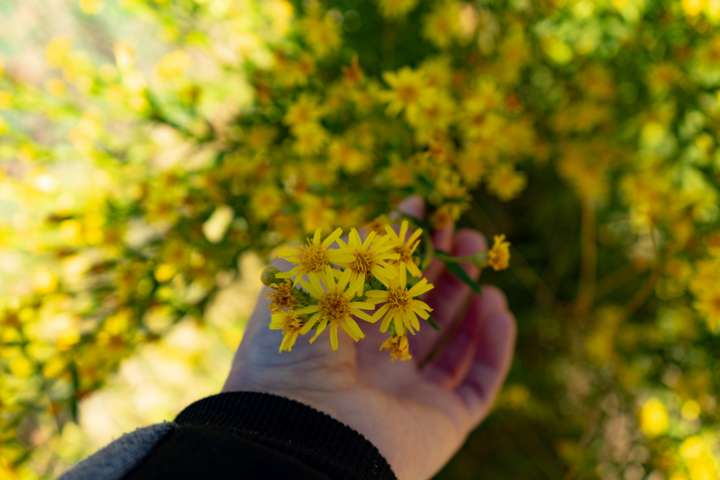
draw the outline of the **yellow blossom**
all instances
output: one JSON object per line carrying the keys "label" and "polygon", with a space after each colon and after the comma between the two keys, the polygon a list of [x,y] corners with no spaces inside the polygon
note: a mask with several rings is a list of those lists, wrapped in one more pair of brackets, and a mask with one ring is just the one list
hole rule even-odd
{"label": "yellow blossom", "polygon": [[295,290],[290,282],[283,282],[278,284],[273,285],[268,293],[269,307],[271,312],[291,311],[299,304],[295,295]]}
{"label": "yellow blossom", "polygon": [[311,13],[308,17],[301,21],[299,25],[304,36],[310,47],[318,57],[324,57],[337,49],[341,43],[340,26],[338,20],[331,14],[322,12],[315,6],[320,4],[313,2],[310,9]]}
{"label": "yellow blossom", "polygon": [[303,94],[290,106],[289,106],[283,120],[283,122],[292,128],[300,128],[309,124],[313,124],[319,120],[323,113],[323,108],[316,97],[307,94]]}
{"label": "yellow blossom", "polygon": [[373,319],[366,311],[374,309],[374,304],[370,301],[354,301],[355,296],[350,288],[351,271],[347,270],[340,272],[332,270],[319,274],[313,273],[308,276],[308,281],[303,281],[302,285],[317,303],[299,309],[298,313],[310,316],[308,321],[303,327],[300,333],[304,334],[316,327],[315,333],[310,342],[314,342],[329,325],[329,339],[332,350],[338,350],[338,332],[341,328],[355,343],[365,336],[353,316],[372,323]]}
{"label": "yellow blossom", "polygon": [[272,313],[269,329],[274,330],[281,330],[283,334],[283,338],[279,347],[279,352],[287,351],[291,351],[297,339],[301,334],[305,323],[304,319],[296,312],[291,310],[289,311],[277,311]]}
{"label": "yellow blossom", "polygon": [[643,432],[650,437],[654,437],[662,434],[666,432],[669,426],[669,420],[667,410],[664,404],[658,398],[650,398],[643,403],[640,410],[640,426]]}
{"label": "yellow blossom", "polygon": [[394,251],[398,254],[398,258],[393,263],[397,264],[404,273],[406,267],[410,272],[412,276],[418,277],[423,274],[418,267],[413,256],[414,253],[420,243],[420,237],[422,233],[422,229],[417,229],[408,236],[409,228],[409,222],[406,220],[402,220],[399,232],[395,232],[392,227],[386,225],[385,230],[393,245]]}
{"label": "yellow blossom", "polygon": [[392,324],[394,335],[404,335],[407,330],[414,335],[420,328],[418,317],[427,320],[432,309],[428,304],[415,298],[431,290],[433,286],[424,277],[411,287],[407,289],[407,277],[404,269],[395,267],[387,267],[380,270],[378,278],[388,290],[369,290],[366,295],[369,300],[380,305],[373,315],[373,321],[381,320],[380,332],[386,333]]}
{"label": "yellow blossom", "polygon": [[300,283],[304,275],[312,273],[320,273],[330,271],[331,263],[336,263],[342,253],[336,248],[331,248],[334,243],[339,239],[342,234],[342,229],[338,228],[324,239],[322,237],[322,232],[320,229],[316,230],[312,238],[308,240],[305,245],[290,247],[290,246],[282,248],[277,251],[277,256],[296,264],[291,270],[277,274],[277,278],[293,278],[295,284]]}
{"label": "yellow blossom", "polygon": [[427,86],[423,74],[419,71],[410,69],[409,67],[404,67],[396,72],[386,72],[383,76],[386,83],[390,86],[390,90],[381,92],[381,99],[388,103],[387,110],[388,114],[395,115],[408,108],[417,106],[425,94],[427,94]]}
{"label": "yellow blossom", "polygon": [[370,275],[377,276],[382,268],[390,262],[399,260],[400,256],[396,251],[396,243],[390,236],[378,236],[376,232],[370,231],[363,241],[357,231],[354,227],[349,233],[347,243],[338,238],[340,254],[338,254],[337,263],[351,272],[349,291],[362,296],[365,283]]}
{"label": "yellow blossom", "polygon": [[521,173],[517,171],[511,166],[504,164],[492,170],[488,177],[488,189],[500,199],[504,201],[510,200],[517,196],[525,187],[527,181],[525,176]]}
{"label": "yellow blossom", "polygon": [[380,345],[380,350],[388,350],[393,361],[406,361],[412,359],[412,356],[410,352],[408,336],[402,335],[391,335]]}
{"label": "yellow blossom", "polygon": [[487,258],[488,265],[492,267],[496,271],[505,269],[509,266],[510,254],[509,250],[510,244],[509,242],[505,240],[505,235],[496,235],[494,238],[494,243],[490,250],[488,251]]}
{"label": "yellow blossom", "polygon": [[252,209],[252,213],[259,219],[266,220],[279,210],[283,205],[283,194],[280,189],[273,185],[264,185],[253,191],[250,203]]}

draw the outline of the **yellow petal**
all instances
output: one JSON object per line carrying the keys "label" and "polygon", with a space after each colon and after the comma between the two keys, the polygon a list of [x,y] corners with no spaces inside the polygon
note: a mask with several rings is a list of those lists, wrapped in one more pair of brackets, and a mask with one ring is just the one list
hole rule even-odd
{"label": "yellow petal", "polygon": [[362,241],[356,228],[352,228],[350,232],[349,233],[349,244],[355,247],[358,247],[362,245]]}
{"label": "yellow petal", "polygon": [[328,324],[327,320],[323,320],[319,325],[315,333],[311,338],[308,343],[314,343],[319,336],[326,328]]}
{"label": "yellow petal", "polygon": [[340,238],[342,234],[342,228],[338,228],[330,234],[322,243],[323,248],[324,247],[328,247],[333,243],[339,238]]}
{"label": "yellow petal", "polygon": [[317,229],[314,233],[312,240],[312,243],[315,244],[320,244],[321,237],[322,235],[322,231],[321,229]]}
{"label": "yellow petal", "polygon": [[433,289],[434,287],[432,284],[428,283],[426,279],[423,278],[411,288],[408,292],[411,297],[415,297],[427,292]]}
{"label": "yellow petal", "polygon": [[296,310],[297,315],[298,314],[307,314],[317,312],[319,311],[319,306],[317,305],[310,305]]}
{"label": "yellow petal", "polygon": [[347,318],[345,322],[342,323],[343,328],[350,336],[354,341],[358,341],[363,338],[364,338],[364,334],[356,322],[352,318]]}
{"label": "yellow petal", "polygon": [[304,335],[308,333],[317,323],[320,319],[320,315],[316,314],[309,319],[307,323],[306,322],[300,330],[300,334]]}
{"label": "yellow petal", "polygon": [[[385,304],[376,311],[372,316],[372,321],[375,322],[384,316],[387,311],[388,311],[389,307],[389,305]],[[383,325],[385,325],[385,322],[383,322]],[[384,330],[380,329],[384,332]]]}
{"label": "yellow petal", "polygon": [[333,324],[330,327],[330,341],[331,347],[333,351],[337,351],[338,349],[338,329],[337,325]]}

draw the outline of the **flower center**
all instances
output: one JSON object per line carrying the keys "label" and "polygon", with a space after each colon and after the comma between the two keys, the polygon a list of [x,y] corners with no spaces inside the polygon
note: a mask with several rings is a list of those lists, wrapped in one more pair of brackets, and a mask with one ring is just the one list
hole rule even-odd
{"label": "flower center", "polygon": [[392,359],[395,360],[409,360],[411,357],[407,336],[390,336],[381,346],[381,350],[388,350]]}
{"label": "flower center", "polygon": [[269,295],[271,311],[284,311],[293,309],[297,302],[293,292],[292,285],[289,283],[284,283],[272,289]]}
{"label": "flower center", "polygon": [[387,303],[389,304],[391,309],[404,309],[409,303],[411,298],[409,294],[406,289],[402,288],[394,288],[389,290],[387,299]]}
{"label": "flower center", "polygon": [[302,268],[306,272],[318,272],[323,270],[329,263],[329,261],[326,249],[319,245],[309,244],[301,249],[299,257],[299,262]]}
{"label": "flower center", "polygon": [[374,259],[369,253],[365,252],[355,252],[353,261],[350,265],[350,269],[354,272],[362,274],[367,274],[370,270],[374,263]]}
{"label": "flower center", "polygon": [[397,92],[398,96],[404,103],[409,104],[413,103],[419,96],[418,91],[414,86],[403,86],[398,88]]}
{"label": "flower center", "polygon": [[297,315],[293,313],[289,313],[286,317],[284,324],[283,329],[286,333],[298,333],[303,326],[303,322]]}
{"label": "flower center", "polygon": [[400,258],[397,260],[401,263],[408,263],[412,260],[412,256],[410,246],[403,243],[402,245],[395,247],[395,252],[399,254]]}
{"label": "flower center", "polygon": [[349,316],[350,316],[350,306],[348,301],[342,293],[330,292],[323,296],[319,303],[319,311],[324,317],[331,321],[340,321]]}

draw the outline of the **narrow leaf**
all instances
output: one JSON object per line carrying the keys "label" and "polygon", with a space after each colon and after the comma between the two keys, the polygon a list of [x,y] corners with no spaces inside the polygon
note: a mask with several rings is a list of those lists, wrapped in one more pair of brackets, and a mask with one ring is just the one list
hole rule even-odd
{"label": "narrow leaf", "polygon": [[475,293],[480,293],[481,289],[480,284],[468,275],[465,271],[459,264],[451,262],[444,262],[447,269],[470,287]]}

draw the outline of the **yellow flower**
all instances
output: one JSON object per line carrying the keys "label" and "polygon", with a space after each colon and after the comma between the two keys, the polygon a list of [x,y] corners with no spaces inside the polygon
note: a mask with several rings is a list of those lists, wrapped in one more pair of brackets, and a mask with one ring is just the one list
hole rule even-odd
{"label": "yellow flower", "polygon": [[406,113],[406,120],[415,128],[419,139],[424,140],[432,138],[433,132],[445,132],[453,120],[457,110],[451,97],[446,93],[437,89],[427,89],[427,95],[423,95],[419,101],[407,108]]}
{"label": "yellow flower", "polygon": [[310,124],[314,124],[323,114],[323,109],[316,97],[306,94],[302,94],[295,103],[288,108],[283,120],[285,124],[294,129]]}
{"label": "yellow flower", "polygon": [[669,424],[669,420],[667,410],[664,404],[658,398],[650,398],[642,404],[640,411],[640,426],[642,431],[649,437],[655,437],[664,433],[667,431]]}
{"label": "yellow flower", "polygon": [[496,235],[494,238],[494,243],[487,256],[487,264],[497,271],[506,269],[509,265],[510,255],[509,249],[510,243],[505,240],[505,235]]}
{"label": "yellow flower", "polygon": [[305,194],[300,197],[299,204],[301,208],[300,217],[304,231],[313,231],[319,228],[328,228],[332,225],[337,225],[336,219],[337,214],[330,200],[327,196],[322,197],[309,194]]}
{"label": "yellow flower", "polygon": [[309,156],[318,154],[322,150],[328,139],[328,132],[318,123],[308,123],[297,127],[293,130],[296,140],[293,146],[296,153],[302,156]]}
{"label": "yellow flower", "polygon": [[383,76],[384,80],[392,89],[380,93],[381,99],[388,103],[387,112],[392,115],[397,114],[410,107],[417,105],[423,96],[424,92],[427,88],[423,74],[408,67],[404,67],[396,72],[385,72]]}
{"label": "yellow flower", "polygon": [[404,16],[416,6],[419,0],[377,0],[378,6],[382,15],[387,18],[395,18]]}
{"label": "yellow flower", "polygon": [[371,157],[366,153],[354,147],[347,142],[340,140],[335,140],[330,145],[328,149],[328,156],[332,165],[336,165],[343,168],[347,172],[352,174],[357,173],[367,168],[372,161]]}
{"label": "yellow flower", "polygon": [[253,190],[250,201],[253,214],[260,220],[267,220],[281,208],[284,204],[283,193],[280,189],[273,185],[265,185],[259,186]]}
{"label": "yellow flower", "polygon": [[279,284],[275,284],[272,289],[268,294],[268,300],[271,302],[269,307],[271,312],[275,312],[290,311],[296,307],[298,302],[294,294],[294,290],[290,282],[284,282]]}
{"label": "yellow flower", "polygon": [[296,312],[291,310],[292,311],[281,311],[272,313],[271,317],[270,328],[272,330],[281,330],[283,333],[283,338],[279,348],[279,352],[287,351],[291,351],[299,335],[302,335],[303,326],[306,324],[302,317]]}
{"label": "yellow flower", "polygon": [[309,281],[302,281],[302,286],[307,290],[312,298],[316,300],[317,304],[298,309],[298,313],[312,315],[302,329],[301,333],[305,334],[316,326],[316,332],[309,342],[313,343],[324,330],[329,326],[329,337],[331,347],[334,351],[338,349],[338,329],[341,328],[356,342],[365,337],[353,316],[372,323],[373,318],[363,310],[371,310],[375,307],[371,301],[353,301],[355,297],[351,289],[349,289],[351,272],[347,270],[340,272],[330,270],[320,274],[308,274]]}
{"label": "yellow flower", "polygon": [[366,295],[369,300],[378,304],[382,304],[378,310],[373,314],[373,321],[383,319],[379,330],[385,334],[392,323],[394,335],[404,335],[407,330],[413,334],[420,329],[418,318],[427,319],[432,309],[428,304],[415,298],[431,290],[433,286],[424,278],[408,289],[406,272],[404,268],[387,268],[382,269],[377,277],[388,290],[369,290]]}
{"label": "yellow flower", "polygon": [[339,238],[338,242],[342,256],[336,263],[350,271],[350,291],[362,296],[365,283],[369,275],[377,276],[380,269],[391,261],[397,261],[401,256],[395,252],[395,243],[387,236],[378,236],[376,232],[370,231],[363,242],[357,230],[353,228],[350,232],[347,244]]}
{"label": "yellow flower", "polygon": [[511,166],[503,164],[492,171],[488,179],[488,188],[493,193],[502,201],[507,201],[517,196],[524,188],[527,182],[526,178],[523,174],[518,172]]}
{"label": "yellow flower", "polygon": [[420,236],[422,233],[422,229],[415,230],[410,236],[406,238],[409,227],[409,222],[405,219],[401,224],[399,233],[396,233],[389,225],[385,227],[388,236],[393,242],[395,251],[399,256],[395,263],[398,263],[403,271],[407,268],[410,272],[412,276],[418,277],[423,275],[414,260],[413,255],[420,242]]}
{"label": "yellow flower", "polygon": [[423,33],[426,38],[437,47],[442,49],[447,48],[455,41],[462,43],[467,42],[475,29],[474,22],[467,14],[463,15],[463,7],[460,2],[452,1],[445,1],[443,2],[438,2],[435,7],[424,19]]}
{"label": "yellow flower", "polygon": [[294,278],[294,284],[297,285],[302,279],[303,275],[311,273],[319,273],[331,270],[331,263],[335,263],[340,253],[338,249],[332,249],[330,248],[338,239],[342,234],[342,229],[338,228],[327,237],[323,241],[321,229],[316,230],[312,239],[308,239],[307,244],[293,247],[285,247],[278,250],[277,256],[295,264],[289,271],[276,274],[277,278]]}
{"label": "yellow flower", "polygon": [[400,157],[395,154],[390,154],[390,164],[386,171],[386,175],[390,184],[397,187],[406,187],[412,184],[415,177],[416,171],[411,161],[404,161],[400,159]]}
{"label": "yellow flower", "polygon": [[340,24],[333,15],[320,11],[320,2],[310,2],[310,15],[300,22],[300,29],[307,42],[310,47],[318,57],[324,57],[335,50],[340,46],[342,41]]}
{"label": "yellow flower", "polygon": [[380,350],[389,350],[390,356],[393,361],[399,360],[400,361],[406,361],[412,358],[409,348],[409,342],[407,336],[403,335],[391,335],[381,344]]}

